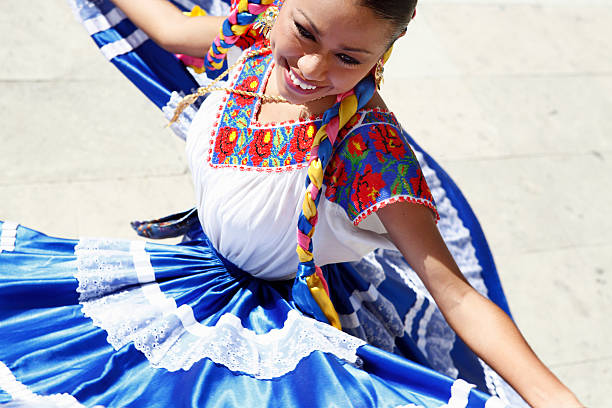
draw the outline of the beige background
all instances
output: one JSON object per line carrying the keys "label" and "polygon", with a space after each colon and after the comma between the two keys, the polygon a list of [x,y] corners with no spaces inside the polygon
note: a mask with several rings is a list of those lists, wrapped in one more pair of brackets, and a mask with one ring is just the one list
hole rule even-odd
{"label": "beige background", "polygon": [[[612,388],[612,216],[612,1],[495,0],[491,1],[423,0],[405,38],[400,41],[388,66],[383,94],[406,128],[453,176],[477,212],[492,247],[515,319],[537,353],[567,383],[590,408],[611,406],[604,393]],[[194,199],[182,142],[165,129],[163,116],[110,64],[106,62],[62,0],[2,1],[0,7],[0,219],[10,219],[55,236],[104,236],[134,238],[127,221],[158,216],[192,207]]]}

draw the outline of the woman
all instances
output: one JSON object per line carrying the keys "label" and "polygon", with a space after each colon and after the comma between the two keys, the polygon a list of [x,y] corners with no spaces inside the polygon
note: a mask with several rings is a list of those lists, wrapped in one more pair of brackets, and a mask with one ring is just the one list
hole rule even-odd
{"label": "woman", "polygon": [[[409,2],[363,2],[355,0],[285,1],[267,43],[258,41],[242,58],[224,87],[230,91],[213,93],[203,103],[188,131],[187,150],[195,182],[199,216],[205,234],[177,247],[106,240],[71,241],[51,238],[27,229],[3,224],[2,280],[3,326],[0,385],[15,401],[20,399],[18,380],[45,394],[68,392],[86,405],[127,406],[232,406],[236,405],[371,406],[483,406],[487,398],[461,381],[453,381],[370,346],[323,323],[304,317],[295,309],[361,337],[371,343],[463,378],[478,361],[453,345],[444,352],[449,364],[437,363],[435,353],[410,340],[411,321],[431,319],[435,308],[406,308],[405,303],[431,303],[431,299],[395,292],[393,284],[419,292],[405,261],[393,253],[377,252],[361,261],[374,248],[398,249],[424,284],[447,321],[471,349],[502,376],[533,406],[581,406],[574,396],[539,362],[505,312],[474,290],[464,278],[435,226],[436,208],[423,174],[433,172],[426,164],[421,170],[413,153],[401,137],[401,129],[376,92],[373,73],[378,72],[392,43],[402,34],[415,9]],[[167,2],[134,0],[115,3],[152,38],[173,52],[195,55],[212,44],[219,18],[186,19]],[[220,67],[224,46],[220,42],[208,60],[210,73]],[[223,38],[229,39],[249,12],[243,1],[236,6],[243,9]],[[296,223],[298,230],[298,256],[294,251]],[[258,3],[252,9],[260,11],[266,6]]]}

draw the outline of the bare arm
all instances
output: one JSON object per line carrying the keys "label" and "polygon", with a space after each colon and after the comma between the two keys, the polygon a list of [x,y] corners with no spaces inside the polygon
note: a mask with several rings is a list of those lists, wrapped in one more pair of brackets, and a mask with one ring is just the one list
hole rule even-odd
{"label": "bare arm", "polygon": [[180,10],[167,0],[110,0],[128,16],[133,23],[141,29],[154,41],[169,52],[185,54],[197,57],[204,57],[218,32],[225,17],[209,16],[189,17],[184,15]]}
{"label": "bare arm", "polygon": [[396,203],[380,209],[378,215],[388,232],[391,239],[417,273],[433,297],[449,324],[470,348],[514,387],[532,407],[570,408],[583,406],[576,398],[536,356],[510,318],[492,302],[481,295],[470,286],[459,270],[437,229],[430,211],[423,206],[407,203]]}

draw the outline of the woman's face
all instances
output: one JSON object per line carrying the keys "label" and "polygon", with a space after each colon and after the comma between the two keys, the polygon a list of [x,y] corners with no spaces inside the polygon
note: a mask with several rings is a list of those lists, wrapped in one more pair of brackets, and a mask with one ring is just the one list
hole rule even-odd
{"label": "woman's face", "polygon": [[357,5],[357,0],[285,0],[271,34],[271,46],[276,64],[275,77],[279,93],[292,103],[302,104],[331,95],[337,95],[348,91],[367,75],[385,51],[390,39],[392,28],[390,23],[375,16],[371,9]]}

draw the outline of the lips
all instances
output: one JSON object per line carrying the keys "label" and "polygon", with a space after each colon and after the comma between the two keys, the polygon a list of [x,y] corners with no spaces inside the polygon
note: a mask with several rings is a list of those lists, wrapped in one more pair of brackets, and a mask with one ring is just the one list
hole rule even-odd
{"label": "lips", "polygon": [[283,66],[283,70],[284,78],[288,88],[295,93],[302,95],[308,95],[318,91],[318,90],[322,88],[312,84],[305,81],[295,74],[292,69],[287,66]]}
{"label": "lips", "polygon": [[294,85],[298,86],[304,90],[314,90],[317,86],[311,85],[302,81],[294,74],[292,70],[289,71],[289,76],[292,81]]}

